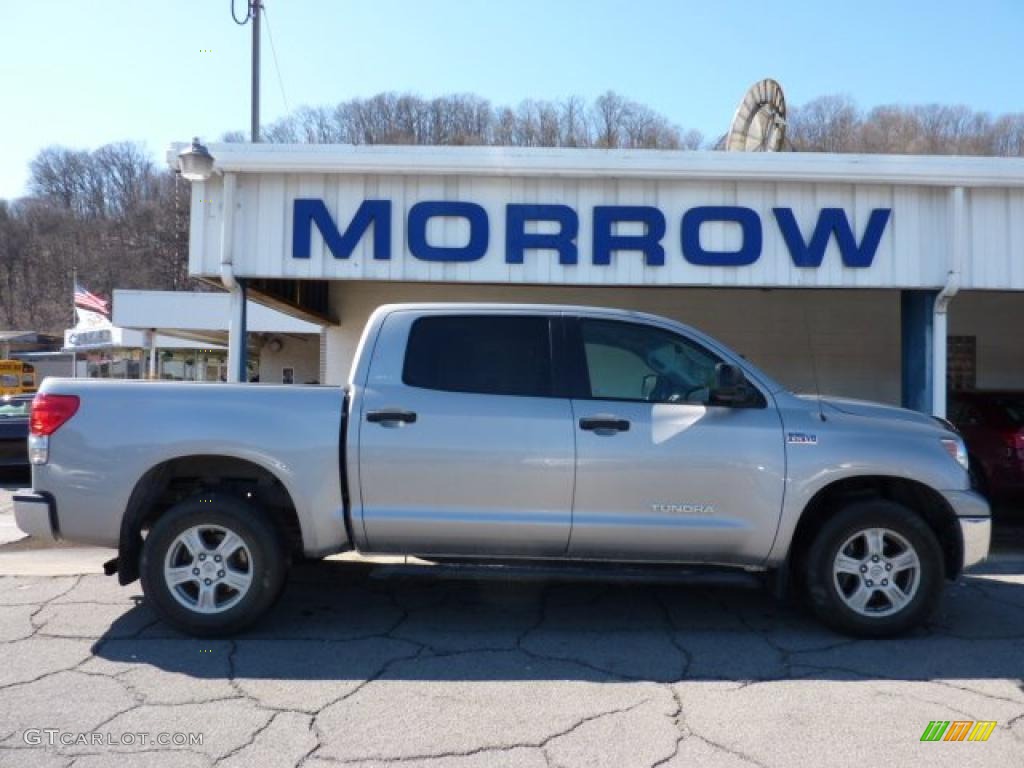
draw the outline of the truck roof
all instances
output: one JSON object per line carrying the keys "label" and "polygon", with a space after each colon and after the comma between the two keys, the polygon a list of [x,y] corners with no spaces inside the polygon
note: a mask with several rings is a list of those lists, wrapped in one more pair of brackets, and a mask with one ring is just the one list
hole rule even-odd
{"label": "truck roof", "polygon": [[633,318],[640,318],[690,327],[679,321],[659,315],[629,309],[581,305],[545,303],[483,302],[463,302],[410,302],[387,304],[380,306],[377,311],[386,314],[397,311],[501,311],[520,312],[588,314],[614,315]]}

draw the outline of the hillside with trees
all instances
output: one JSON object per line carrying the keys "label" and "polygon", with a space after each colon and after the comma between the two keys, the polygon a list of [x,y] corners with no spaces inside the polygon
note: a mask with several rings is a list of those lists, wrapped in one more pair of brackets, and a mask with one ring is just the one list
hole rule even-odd
{"label": "hillside with trees", "polygon": [[[116,287],[181,290],[197,287],[187,273],[189,185],[159,163],[138,143],[121,141],[89,151],[57,146],[41,150],[31,163],[27,198],[0,202],[0,328],[58,332],[71,322],[71,277],[73,267],[91,291],[107,295]],[[656,111],[609,91],[588,104],[576,96],[558,102],[527,100],[514,107],[496,106],[476,95],[456,94],[430,99],[408,94],[383,93],[367,99],[352,99],[333,106],[303,107],[264,128],[264,141],[306,143],[541,146],[667,149],[716,149],[722,141],[680,128]],[[864,112],[849,96],[823,96],[791,111],[787,135],[794,151],[1024,156],[1024,113],[993,116],[961,106],[879,106]],[[223,141],[244,141],[244,133],[225,133]]]}

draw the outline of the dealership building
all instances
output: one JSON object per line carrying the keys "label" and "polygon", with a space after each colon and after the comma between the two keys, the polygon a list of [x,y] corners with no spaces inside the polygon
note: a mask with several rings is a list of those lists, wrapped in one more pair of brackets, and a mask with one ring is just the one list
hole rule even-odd
{"label": "dealership building", "polygon": [[[792,389],[873,399],[944,414],[947,389],[1024,389],[1024,253],[1024,160],[1000,158],[469,147],[393,147],[219,144],[208,147],[213,165],[192,173],[190,272],[233,288],[231,335],[245,326],[245,296],[323,327],[322,383],[343,385],[365,320],[380,304],[411,301],[477,301],[584,304],[634,309],[682,320],[722,340]],[[175,145],[167,157],[176,169],[189,145]]]}

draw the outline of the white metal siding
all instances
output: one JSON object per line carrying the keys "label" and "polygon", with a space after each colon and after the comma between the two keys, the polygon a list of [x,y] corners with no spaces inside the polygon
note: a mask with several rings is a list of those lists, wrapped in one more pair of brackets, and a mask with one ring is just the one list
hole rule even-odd
{"label": "white metal siding", "polygon": [[[234,224],[234,272],[240,276],[446,282],[588,285],[677,285],[731,287],[780,287],[937,288],[944,284],[951,265],[950,189],[939,187],[836,182],[702,181],[667,179],[549,178],[499,176],[239,173]],[[1024,189],[979,188],[966,190],[969,252],[963,268],[962,288],[1024,290]],[[423,200],[463,200],[484,206],[491,226],[488,252],[479,262],[440,263],[417,260],[408,250],[404,218],[412,205]],[[687,263],[681,252],[680,227],[683,212],[697,205],[733,205],[754,208],[762,218],[763,248],[760,259],[743,267],[704,267]],[[794,267],[771,210],[775,206],[792,208],[806,240],[824,207],[843,207],[859,240],[873,208],[893,209],[871,268],[845,268],[833,239],[819,268]],[[372,259],[372,235],[368,232],[349,259],[334,259],[314,226],[311,259],[291,258],[292,209],[295,198],[322,198],[341,232],[364,199],[392,200],[392,259],[384,261]],[[509,203],[559,203],[571,206],[580,218],[578,265],[560,266],[553,251],[527,251],[524,265],[505,264],[505,206]],[[639,252],[614,252],[610,266],[592,265],[592,210],[595,205],[652,205],[666,214],[665,266],[646,266]],[[196,274],[216,276],[220,269],[222,177],[193,186],[190,270]],[[468,229],[461,219],[435,219],[428,237],[433,244],[462,245]],[[708,249],[734,249],[738,240],[735,224],[709,223],[702,228],[702,243]]]}

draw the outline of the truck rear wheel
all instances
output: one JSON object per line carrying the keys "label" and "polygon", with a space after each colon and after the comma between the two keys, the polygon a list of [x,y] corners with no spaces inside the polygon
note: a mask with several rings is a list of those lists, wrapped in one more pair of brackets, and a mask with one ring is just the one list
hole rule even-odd
{"label": "truck rear wheel", "polygon": [[203,494],[174,506],[158,519],[145,539],[140,564],[140,574],[143,590],[158,614],[175,627],[191,635],[210,636],[234,633],[251,624],[270,608],[283,587],[286,573],[286,560],[276,529],[260,510],[234,497],[217,494]]}
{"label": "truck rear wheel", "polygon": [[812,609],[822,622],[841,632],[864,637],[883,637],[902,633],[926,621],[937,607],[943,589],[944,569],[941,547],[932,529],[914,512],[894,502],[878,499],[852,503],[823,524],[808,552],[805,575],[808,597]]}

